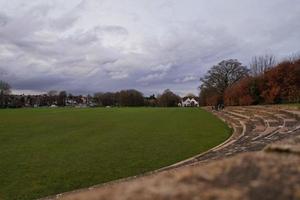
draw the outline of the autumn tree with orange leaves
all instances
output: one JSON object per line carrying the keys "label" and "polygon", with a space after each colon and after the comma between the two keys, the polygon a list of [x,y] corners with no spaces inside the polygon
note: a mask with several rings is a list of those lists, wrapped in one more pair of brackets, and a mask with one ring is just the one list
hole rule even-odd
{"label": "autumn tree with orange leaves", "polygon": [[224,97],[226,105],[242,105],[265,104],[292,103],[300,102],[300,59],[294,62],[288,61],[283,62],[272,68],[266,71],[259,76],[253,77],[253,76],[242,79],[238,82],[231,86],[226,89]]}
{"label": "autumn tree with orange leaves", "polygon": [[293,59],[286,61],[282,62],[273,67],[261,68],[265,70],[259,70],[259,73],[253,73],[249,76],[245,76],[240,79],[232,84],[227,86],[225,90],[223,96],[215,90],[207,90],[207,88],[201,89],[200,97],[202,105],[213,105],[217,102],[216,97],[224,99],[224,104],[233,106],[244,105],[268,104],[289,103],[295,103],[300,102],[300,59]]}

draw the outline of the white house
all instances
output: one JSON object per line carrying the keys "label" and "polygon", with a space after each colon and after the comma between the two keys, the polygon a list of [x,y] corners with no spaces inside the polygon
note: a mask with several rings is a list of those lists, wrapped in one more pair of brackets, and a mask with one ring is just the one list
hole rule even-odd
{"label": "white house", "polygon": [[185,107],[199,107],[199,103],[196,99],[195,97],[186,97],[182,98],[181,104],[180,102],[178,105],[178,106]]}

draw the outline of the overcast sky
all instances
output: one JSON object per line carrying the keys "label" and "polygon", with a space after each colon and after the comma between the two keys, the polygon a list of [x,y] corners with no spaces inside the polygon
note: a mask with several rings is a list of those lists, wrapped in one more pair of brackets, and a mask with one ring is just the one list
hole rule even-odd
{"label": "overcast sky", "polygon": [[294,0],[146,0],[33,0],[29,1],[21,0],[0,0],[0,79],[7,81],[13,86],[15,92],[44,92],[52,89],[84,94],[134,88],[140,90],[147,95],[160,92],[168,88],[182,95],[191,92],[198,93],[199,79],[210,67],[223,59],[235,58],[240,60],[243,64],[248,65],[252,56],[263,54],[273,54],[279,59],[286,57],[293,53],[300,53],[300,0]]}

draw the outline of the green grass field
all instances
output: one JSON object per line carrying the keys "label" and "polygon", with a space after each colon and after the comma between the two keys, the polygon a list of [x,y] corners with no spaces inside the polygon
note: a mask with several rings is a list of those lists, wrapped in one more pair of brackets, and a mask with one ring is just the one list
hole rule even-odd
{"label": "green grass field", "polygon": [[106,182],[124,177],[136,175],[172,164],[200,153],[213,147],[227,139],[232,131],[221,121],[206,111],[199,109],[161,108],[106,108],[84,109],[59,108],[57,109],[32,109],[0,110],[0,199],[6,200],[11,199],[33,199]]}
{"label": "green grass field", "polygon": [[288,104],[277,104],[277,106],[286,108],[291,109],[293,109],[300,110],[300,103],[288,103],[290,104],[286,103]]}
{"label": "green grass field", "polygon": [[287,106],[292,108],[299,109],[300,109],[300,103],[296,103],[294,104],[286,104]]}

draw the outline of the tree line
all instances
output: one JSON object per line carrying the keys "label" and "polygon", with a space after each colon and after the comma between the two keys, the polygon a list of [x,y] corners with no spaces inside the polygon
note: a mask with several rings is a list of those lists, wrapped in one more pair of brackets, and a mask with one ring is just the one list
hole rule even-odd
{"label": "tree line", "polygon": [[[293,103],[300,102],[300,57],[296,56],[287,60],[277,63],[275,57],[271,55],[253,57],[249,68],[235,59],[224,60],[213,66],[201,79],[199,100],[201,106],[214,105],[250,105],[263,104],[286,103]],[[130,107],[134,106],[169,107],[176,107],[181,101],[181,97],[168,89],[164,91],[161,95],[145,97],[142,92],[134,89],[124,90],[116,92],[100,92],[86,96],[69,94],[65,91],[50,91],[46,94],[40,95],[15,95],[11,94],[11,88],[8,83],[0,80],[0,108],[38,107],[43,106],[78,106],[82,105],[89,106],[126,106]]]}
{"label": "tree line", "polygon": [[167,88],[162,94],[156,96],[154,95],[147,97],[144,96],[143,93],[135,89],[123,90],[116,92],[99,92],[94,94],[93,96],[89,95],[85,96],[81,95],[75,95],[69,94],[65,91],[61,91],[51,90],[47,94],[37,95],[15,95],[11,93],[11,88],[9,84],[3,81],[0,81],[0,108],[10,108],[33,107],[44,107],[57,106],[61,107],[68,106],[80,106],[99,107],[103,106],[105,107],[109,106],[113,107],[117,106],[124,107],[137,107],[141,106],[156,107],[173,107],[178,106],[182,98]]}
{"label": "tree line", "polygon": [[204,106],[227,105],[233,106],[242,105],[272,104],[287,103],[295,103],[300,102],[300,61],[299,57],[295,57],[276,64],[275,56],[269,55],[254,57],[251,62],[249,68],[243,65],[237,60],[232,59],[223,61],[214,66],[207,72],[205,76],[200,79],[201,83],[200,90],[200,104]]}
{"label": "tree line", "polygon": [[98,105],[103,106],[137,106],[147,106],[154,107],[158,106],[163,107],[176,107],[181,100],[180,96],[171,91],[172,90],[167,89],[160,95],[156,96],[152,95],[148,97],[144,97],[142,93],[136,90],[132,89],[130,90],[124,90],[117,92],[96,93],[94,96],[95,101]]}

